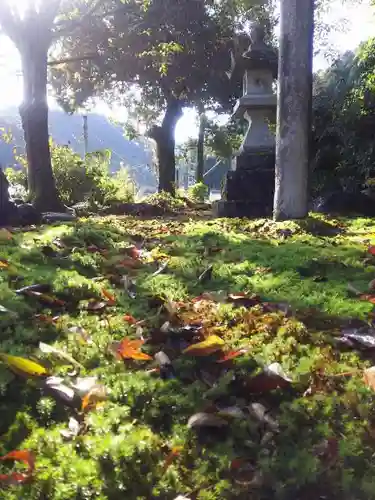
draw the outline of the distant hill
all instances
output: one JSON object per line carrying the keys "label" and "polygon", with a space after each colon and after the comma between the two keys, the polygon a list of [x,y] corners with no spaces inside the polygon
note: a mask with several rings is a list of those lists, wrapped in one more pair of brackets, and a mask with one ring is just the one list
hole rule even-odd
{"label": "distant hill", "polygon": [[[127,140],[124,136],[122,128],[109,121],[104,115],[94,114],[88,114],[88,146],[90,152],[104,149],[108,149],[112,151],[111,171],[115,172],[119,168],[122,161],[129,169],[130,174],[139,187],[153,187],[157,185],[155,176],[151,170],[152,162],[152,155],[142,142]],[[81,115],[69,115],[60,110],[52,109],[49,118],[50,133],[55,143],[62,145],[70,145],[74,151],[82,155],[84,151],[83,134],[83,120]],[[0,140],[0,165],[5,166],[11,166],[15,164],[13,152],[15,146],[22,151],[24,147],[23,135],[20,117],[17,108],[0,109],[0,128],[6,131],[11,130],[13,138],[12,144],[7,144]]]}

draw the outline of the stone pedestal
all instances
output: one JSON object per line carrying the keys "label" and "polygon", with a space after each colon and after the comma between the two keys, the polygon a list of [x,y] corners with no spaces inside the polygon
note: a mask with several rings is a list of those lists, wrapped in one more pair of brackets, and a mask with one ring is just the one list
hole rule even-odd
{"label": "stone pedestal", "polygon": [[266,152],[244,152],[237,157],[236,170],[228,172],[222,196],[222,200],[218,201],[213,204],[214,216],[219,217],[265,217],[272,216],[275,180],[275,152],[271,150]]}

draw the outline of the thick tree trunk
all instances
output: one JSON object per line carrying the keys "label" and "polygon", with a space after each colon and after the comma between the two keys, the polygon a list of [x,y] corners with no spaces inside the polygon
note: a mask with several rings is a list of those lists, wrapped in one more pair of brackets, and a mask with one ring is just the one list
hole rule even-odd
{"label": "thick tree trunk", "polygon": [[205,133],[206,119],[203,106],[199,110],[199,130],[197,146],[197,163],[196,180],[198,183],[204,181],[204,145]]}
{"label": "thick tree trunk", "polygon": [[274,220],[281,220],[306,217],[308,211],[308,181],[309,149],[311,128],[312,84],[313,39],[314,17],[314,0],[282,0],[281,5],[278,94],[278,105],[276,151],[276,170],[274,212]]}
{"label": "thick tree trunk", "polygon": [[28,183],[30,196],[36,208],[41,211],[62,211],[64,207],[59,198],[52,170],[49,143],[48,116],[47,91],[47,51],[33,46],[26,48],[22,54],[22,60],[24,84],[24,97],[20,112],[24,134],[28,167]]}
{"label": "thick tree trunk", "polygon": [[168,102],[164,118],[161,126],[152,127],[154,128],[148,133],[155,141],[157,145],[158,168],[159,174],[159,182],[158,191],[160,192],[164,191],[175,195],[175,178],[176,172],[175,149],[175,129],[178,121],[182,115],[182,107],[180,102],[176,99],[171,98]]}

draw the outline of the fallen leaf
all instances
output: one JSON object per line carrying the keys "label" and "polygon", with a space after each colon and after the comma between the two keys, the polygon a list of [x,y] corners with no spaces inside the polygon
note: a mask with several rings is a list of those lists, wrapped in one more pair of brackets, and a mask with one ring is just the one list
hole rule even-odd
{"label": "fallen leaf", "polygon": [[60,318],[59,316],[54,316],[42,314],[37,314],[33,317],[37,320],[41,322],[49,324],[53,324],[57,323]]}
{"label": "fallen leaf", "polygon": [[201,283],[206,283],[206,282],[211,280],[212,279],[213,271],[213,265],[210,265],[207,269],[206,268],[198,278],[198,282]]}
{"label": "fallen leaf", "polygon": [[52,376],[54,377],[50,377],[45,381],[44,388],[50,395],[56,399],[61,401],[65,404],[67,404],[72,407],[76,407],[80,403],[81,399],[75,392],[72,388],[66,385],[61,377],[56,377]]}
{"label": "fallen leaf", "polygon": [[102,293],[104,297],[108,299],[108,303],[109,305],[113,305],[116,304],[116,300],[115,296],[108,291],[109,290],[103,289],[102,288]]}
{"label": "fallen leaf", "polygon": [[143,344],[144,344],[144,340],[131,340],[127,338],[122,340],[117,349],[118,354],[124,359],[142,360],[146,361],[154,359],[149,355],[144,353],[140,350]]}
{"label": "fallen leaf", "polygon": [[368,248],[368,253],[370,253],[370,254],[375,256],[375,246],[371,246],[369,247]]}
{"label": "fallen leaf", "polygon": [[9,266],[9,262],[5,259],[0,259],[0,269],[7,269]]}
{"label": "fallen leaf", "polygon": [[184,448],[180,447],[174,447],[168,455],[165,461],[163,468],[163,472],[165,472],[170,466],[173,462],[178,456],[182,450]]}
{"label": "fallen leaf", "polygon": [[131,315],[124,315],[123,320],[128,323],[132,325],[136,324],[137,322],[137,320]]}
{"label": "fallen leaf", "polygon": [[33,453],[29,451],[25,450],[21,450],[17,451],[13,451],[1,457],[0,458],[1,461],[12,460],[24,463],[27,467],[26,473],[15,472],[8,474],[0,474],[0,481],[5,482],[11,484],[21,484],[29,481],[35,469],[35,458]]}
{"label": "fallen leaf", "polygon": [[373,304],[375,304],[375,295],[365,294],[361,294],[358,299],[369,302]]}
{"label": "fallen leaf", "polygon": [[29,292],[34,292],[47,293],[51,292],[52,288],[51,285],[47,284],[33,284],[35,285],[31,285],[23,287],[14,292],[18,295],[28,295]]}
{"label": "fallen leaf", "polygon": [[249,379],[245,384],[247,390],[251,393],[256,393],[256,394],[269,392],[279,388],[286,388],[290,386],[292,380],[286,376],[280,364],[274,363],[269,366],[261,373]]}
{"label": "fallen leaf", "polygon": [[104,402],[107,398],[107,392],[104,386],[98,384],[92,388],[88,394],[83,398],[82,403],[82,411],[86,412],[91,410],[97,407],[100,403]]}
{"label": "fallen leaf", "polygon": [[259,422],[264,423],[268,425],[272,431],[276,432],[279,430],[279,426],[278,422],[269,415],[269,412],[263,404],[259,403],[251,403],[248,407],[250,414],[254,416]]}
{"label": "fallen leaf", "polygon": [[261,472],[256,470],[256,467],[252,463],[245,459],[238,458],[231,461],[230,471],[234,481],[237,485],[248,488],[253,487],[260,487],[263,483],[263,478]]}
{"label": "fallen leaf", "polygon": [[40,377],[47,376],[48,372],[45,367],[35,362],[25,358],[0,353],[0,359],[13,371],[17,374],[22,376],[31,377]]}
{"label": "fallen leaf", "polygon": [[60,433],[63,438],[67,440],[69,440],[73,439],[78,436],[79,433],[81,428],[80,424],[75,418],[71,417],[70,416],[68,427],[68,429],[61,430]]}
{"label": "fallen leaf", "polygon": [[375,366],[374,366],[370,368],[369,368],[364,371],[364,381],[366,385],[370,388],[375,391]]}
{"label": "fallen leaf", "polygon": [[342,336],[338,338],[338,341],[347,345],[351,347],[357,347],[355,346],[364,347],[370,349],[375,349],[375,328],[367,327],[363,328],[355,328],[344,330],[341,333]]}
{"label": "fallen leaf", "polygon": [[87,310],[91,312],[103,312],[110,304],[107,302],[94,300],[90,300],[92,301],[89,301],[86,307]]}
{"label": "fallen leaf", "polygon": [[163,273],[167,268],[169,264],[169,262],[168,260],[161,264],[161,265],[152,275],[152,277],[155,277]]}
{"label": "fallen leaf", "polygon": [[96,376],[93,376],[89,377],[77,378],[75,383],[73,384],[72,385],[73,389],[82,397],[86,396],[94,387],[98,385]]}
{"label": "fallen leaf", "polygon": [[190,417],[187,426],[192,429],[206,427],[217,428],[221,428],[226,427],[229,425],[228,421],[212,413],[208,413],[200,412]]}
{"label": "fallen leaf", "polygon": [[234,351],[230,351],[225,353],[223,352],[220,353],[220,357],[218,358],[216,362],[219,363],[224,363],[228,361],[236,358],[243,355],[248,351],[244,349],[239,349],[241,350]]}
{"label": "fallen leaf", "polygon": [[66,305],[66,302],[63,301],[54,296],[44,293],[36,291],[30,290],[26,292],[25,291],[25,295],[36,298],[39,301],[43,304],[47,305],[48,306],[61,306],[61,307]]}
{"label": "fallen leaf", "polygon": [[48,354],[52,354],[58,357],[67,361],[73,365],[83,369],[84,367],[79,363],[72,357],[67,353],[42,342],[39,343],[39,348],[43,353]]}
{"label": "fallen leaf", "polygon": [[73,326],[68,329],[69,332],[78,336],[85,342],[88,344],[92,344],[93,342],[86,330],[83,327],[79,326]]}
{"label": "fallen leaf", "polygon": [[216,352],[222,349],[225,344],[224,340],[219,337],[215,335],[211,335],[204,341],[190,346],[183,350],[183,354],[187,354],[198,357],[203,356],[207,356]]}

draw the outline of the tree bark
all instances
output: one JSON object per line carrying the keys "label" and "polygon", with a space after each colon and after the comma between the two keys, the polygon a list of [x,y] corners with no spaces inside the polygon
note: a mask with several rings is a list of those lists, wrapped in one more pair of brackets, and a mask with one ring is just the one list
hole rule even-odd
{"label": "tree bark", "polygon": [[28,183],[30,196],[36,208],[41,211],[64,211],[64,206],[60,201],[56,187],[52,170],[49,142],[47,94],[47,50],[43,46],[39,48],[36,42],[22,48],[22,64],[24,83],[24,98],[19,110],[23,127],[28,167]]}
{"label": "tree bark", "polygon": [[281,220],[306,217],[308,210],[308,191],[309,149],[311,130],[312,85],[313,34],[314,28],[314,0],[282,0],[281,5],[280,29],[279,69],[278,88],[278,106],[276,148],[276,169],[274,211],[274,220]]}
{"label": "tree bark", "polygon": [[161,192],[165,191],[175,196],[175,179],[176,171],[175,148],[175,129],[178,121],[182,115],[182,106],[178,99],[170,98],[167,103],[167,107],[162,124],[161,126],[154,126],[148,135],[155,140],[157,147],[157,151],[159,178],[159,182],[158,191]]}
{"label": "tree bark", "polygon": [[197,146],[197,163],[196,180],[198,183],[204,181],[204,145],[205,133],[206,119],[203,107],[199,107],[199,130]]}

